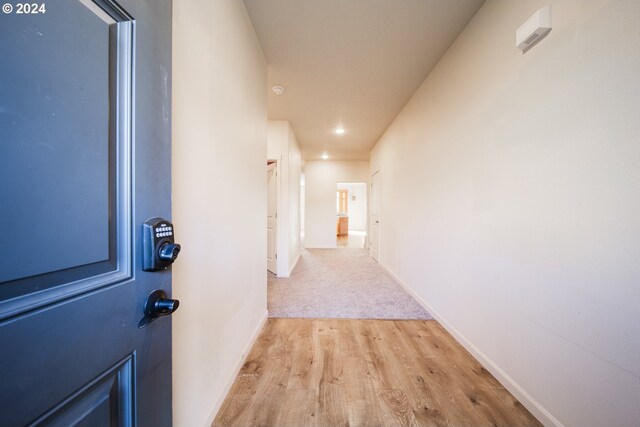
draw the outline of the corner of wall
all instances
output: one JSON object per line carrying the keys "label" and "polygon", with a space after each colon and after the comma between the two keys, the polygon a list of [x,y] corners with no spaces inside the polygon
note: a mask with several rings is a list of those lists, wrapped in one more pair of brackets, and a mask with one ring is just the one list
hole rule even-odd
{"label": "corner of wall", "polygon": [[[196,0],[183,0],[173,4],[173,25],[172,140],[172,155],[173,219],[180,227],[180,239],[185,248],[173,271],[173,294],[189,310],[180,310],[172,317],[173,399],[173,425],[200,426],[215,414],[233,376],[259,329],[267,307],[266,284],[266,213],[267,209],[266,178],[267,134],[267,69],[264,57],[242,2],[204,2]],[[210,76],[215,75],[238,91],[221,90]],[[220,200],[234,200],[234,203],[220,203]],[[243,197],[237,198],[239,187]],[[215,157],[216,167],[210,167]]]}
{"label": "corner of wall", "polygon": [[551,414],[521,386],[484,353],[479,349],[465,336],[459,331],[428,303],[413,289],[402,280],[390,269],[383,263],[379,261],[378,264],[390,275],[436,320],[471,354],[510,392],[541,422],[546,426],[564,427],[564,425]]}
{"label": "corner of wall", "polygon": [[291,264],[291,268],[290,269],[288,278],[291,274],[292,274],[301,256],[301,251],[298,251],[296,258],[295,256],[295,261]]}
{"label": "corner of wall", "polygon": [[640,57],[637,53],[638,2],[553,1],[553,31],[525,55],[512,43],[515,30],[542,4],[538,0],[507,1],[487,0],[371,150],[371,168],[384,167],[381,200],[380,259],[430,304],[427,309],[516,396],[547,424],[629,426],[640,420],[640,380],[638,376],[640,332],[633,321],[637,316],[637,286],[640,276],[637,259],[639,191],[631,182],[640,182],[637,111],[640,107]]}

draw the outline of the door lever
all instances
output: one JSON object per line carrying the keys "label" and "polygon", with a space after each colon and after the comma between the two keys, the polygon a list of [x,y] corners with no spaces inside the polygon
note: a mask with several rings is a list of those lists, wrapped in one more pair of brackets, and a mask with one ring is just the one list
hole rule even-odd
{"label": "door lever", "polygon": [[144,312],[145,315],[139,323],[138,328],[142,329],[159,317],[162,316],[170,315],[178,309],[179,305],[179,300],[166,298],[167,296],[163,290],[154,290],[148,297],[145,303]]}

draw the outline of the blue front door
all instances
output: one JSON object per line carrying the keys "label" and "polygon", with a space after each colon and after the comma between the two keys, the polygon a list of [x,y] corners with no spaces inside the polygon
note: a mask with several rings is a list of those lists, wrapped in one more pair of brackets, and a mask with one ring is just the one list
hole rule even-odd
{"label": "blue front door", "polygon": [[163,426],[171,425],[171,319],[165,316],[140,329],[146,297],[156,288],[171,294],[171,271],[142,272],[142,223],[150,217],[171,218],[170,133],[171,0],[68,0],[42,1],[20,14],[18,2],[4,1],[13,7],[0,14],[0,237],[3,249],[0,271],[0,425]]}

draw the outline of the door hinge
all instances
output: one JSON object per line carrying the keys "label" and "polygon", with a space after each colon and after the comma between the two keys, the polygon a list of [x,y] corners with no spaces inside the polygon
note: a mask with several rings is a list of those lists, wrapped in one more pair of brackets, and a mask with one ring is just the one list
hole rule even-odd
{"label": "door hinge", "polygon": [[275,218],[279,217],[278,216],[277,211],[275,214]]}
{"label": "door hinge", "polygon": [[276,252],[275,257],[276,260],[278,257]]}

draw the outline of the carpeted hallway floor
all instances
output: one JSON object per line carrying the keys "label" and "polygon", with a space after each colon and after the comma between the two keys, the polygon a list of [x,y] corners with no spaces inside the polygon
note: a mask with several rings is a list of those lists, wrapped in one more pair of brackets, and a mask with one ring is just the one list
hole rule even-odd
{"label": "carpeted hallway floor", "polygon": [[381,319],[430,319],[431,317],[376,261],[371,258],[365,249],[337,248],[339,249],[305,249],[290,278],[278,278],[269,272],[268,283],[268,309],[270,317],[340,318]]}

